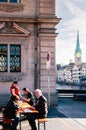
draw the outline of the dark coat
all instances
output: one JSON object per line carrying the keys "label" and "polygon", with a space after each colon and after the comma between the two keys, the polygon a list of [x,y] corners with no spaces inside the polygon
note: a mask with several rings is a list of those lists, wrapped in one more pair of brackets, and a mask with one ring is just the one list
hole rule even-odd
{"label": "dark coat", "polygon": [[46,117],[48,112],[48,110],[47,101],[46,99],[43,95],[41,96],[40,97],[37,101],[36,107],[35,105],[36,111],[37,109],[41,117]]}
{"label": "dark coat", "polygon": [[16,117],[16,111],[18,111],[18,105],[14,104],[16,103],[10,100],[7,104],[4,110],[4,116],[7,118],[11,118],[11,119]]}
{"label": "dark coat", "polygon": [[32,93],[30,92],[28,92],[27,96],[26,94],[27,100],[29,97],[30,101],[28,102],[30,105],[34,105],[34,98]]}

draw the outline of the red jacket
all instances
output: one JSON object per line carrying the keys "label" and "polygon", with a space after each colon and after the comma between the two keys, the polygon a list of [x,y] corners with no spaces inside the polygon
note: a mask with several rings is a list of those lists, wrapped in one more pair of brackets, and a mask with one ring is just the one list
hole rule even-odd
{"label": "red jacket", "polygon": [[18,87],[12,85],[10,88],[10,92],[12,95],[12,89],[15,89],[15,94],[18,95],[19,95],[20,92]]}

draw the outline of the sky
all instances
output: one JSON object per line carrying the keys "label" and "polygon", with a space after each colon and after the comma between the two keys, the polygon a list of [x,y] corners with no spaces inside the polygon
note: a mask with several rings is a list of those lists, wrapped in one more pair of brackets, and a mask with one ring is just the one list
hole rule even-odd
{"label": "sky", "polygon": [[56,33],[59,33],[56,38],[56,64],[61,64],[66,65],[64,64],[69,64],[69,62],[71,59],[73,63],[74,61],[74,55],[76,46],[77,34],[77,30],[79,30],[79,34],[80,46],[82,53],[82,62],[86,62],[86,0],[56,0],[56,14],[57,18],[61,18],[61,21],[56,26]]}

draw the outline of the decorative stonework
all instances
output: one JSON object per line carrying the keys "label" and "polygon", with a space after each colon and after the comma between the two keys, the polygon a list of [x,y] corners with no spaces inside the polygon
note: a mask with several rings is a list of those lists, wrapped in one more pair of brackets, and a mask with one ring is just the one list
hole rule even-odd
{"label": "decorative stonework", "polygon": [[2,22],[4,23],[0,23],[0,35],[16,35],[17,37],[17,35],[21,36],[21,34],[24,36],[29,36],[30,34],[30,32],[16,23],[14,22]]}
{"label": "decorative stonework", "polygon": [[12,76],[14,77],[10,76],[0,76],[0,82],[13,82],[15,80],[19,81],[22,80],[22,76]]}
{"label": "decorative stonework", "polygon": [[0,82],[11,82],[12,81],[13,83],[14,80],[21,81],[25,75],[24,73],[4,73],[0,72]]}
{"label": "decorative stonework", "polygon": [[18,4],[6,3],[0,3],[0,11],[7,12],[16,12],[23,11],[24,6],[22,4],[16,3]]}

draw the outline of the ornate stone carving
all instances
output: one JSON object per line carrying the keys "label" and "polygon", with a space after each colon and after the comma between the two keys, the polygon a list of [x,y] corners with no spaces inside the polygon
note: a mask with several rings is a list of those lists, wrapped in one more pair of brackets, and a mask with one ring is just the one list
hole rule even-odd
{"label": "ornate stone carving", "polygon": [[24,28],[18,25],[17,23],[13,22],[2,22],[4,23],[0,23],[0,35],[16,35],[21,36],[21,35],[25,36],[29,36],[30,34],[30,32]]}
{"label": "ornate stone carving", "polygon": [[9,3],[0,3],[0,11],[7,12],[16,12],[23,11],[24,5],[17,3],[16,4],[14,3],[15,4]]}

